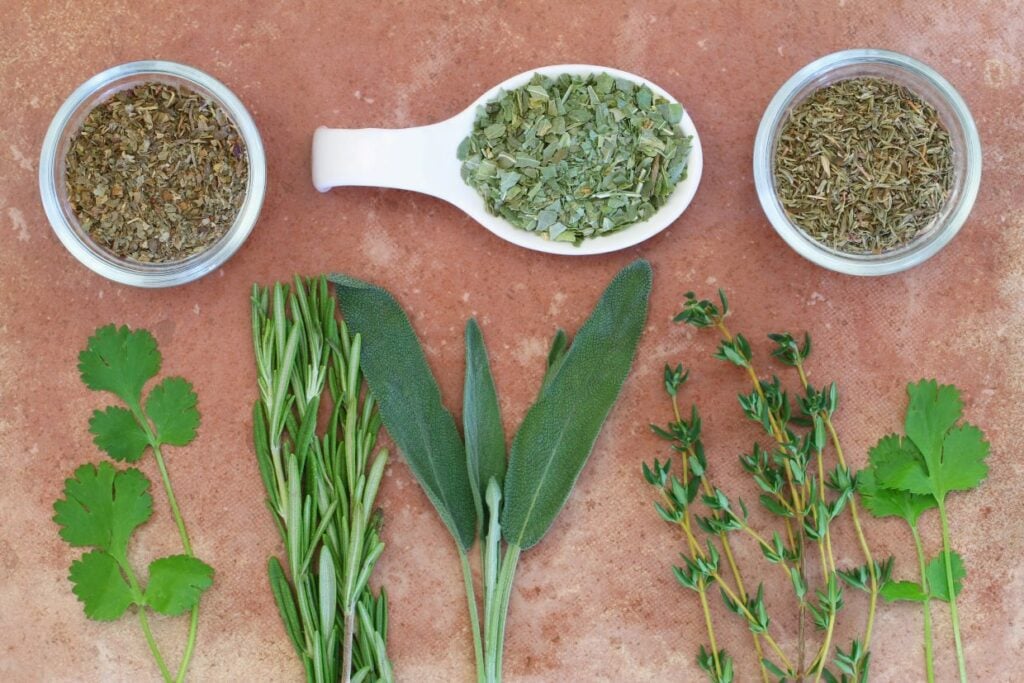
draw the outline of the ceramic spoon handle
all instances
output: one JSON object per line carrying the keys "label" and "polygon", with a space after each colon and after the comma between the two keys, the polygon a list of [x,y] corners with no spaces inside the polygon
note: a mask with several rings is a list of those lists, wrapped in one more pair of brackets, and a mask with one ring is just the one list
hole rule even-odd
{"label": "ceramic spoon handle", "polygon": [[454,185],[462,183],[455,151],[466,133],[464,122],[450,119],[432,125],[402,129],[334,129],[320,126],[314,133],[312,149],[312,166],[313,184],[321,193],[337,186],[363,186],[386,187],[422,192],[451,201]]}

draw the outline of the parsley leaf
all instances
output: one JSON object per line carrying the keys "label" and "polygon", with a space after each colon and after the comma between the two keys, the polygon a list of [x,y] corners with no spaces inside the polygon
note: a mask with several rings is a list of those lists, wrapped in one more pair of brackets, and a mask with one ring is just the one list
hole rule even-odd
{"label": "parsley leaf", "polygon": [[987,467],[984,462],[990,448],[979,429],[967,424],[954,428],[962,413],[962,403],[957,389],[950,385],[939,385],[932,379],[907,386],[910,400],[906,418],[907,439],[895,437],[897,444],[888,443],[884,463],[876,467],[879,483],[884,487],[924,495],[931,494],[940,505],[949,491],[965,491],[976,487],[987,475]]}
{"label": "parsley leaf", "polygon": [[889,602],[900,601],[908,601],[922,603],[929,598],[923,592],[920,584],[910,581],[890,581],[881,587],[880,595]]}
{"label": "parsley leaf", "polygon": [[914,463],[918,455],[907,448],[913,446],[893,434],[884,438],[868,452],[871,466],[857,474],[857,487],[864,506],[875,517],[895,516],[904,519],[910,526],[916,526],[918,519],[923,512],[935,508],[937,504],[932,496],[914,493],[904,490],[885,488],[879,485],[876,471],[887,472],[907,462]]}
{"label": "parsley leaf", "polygon": [[111,324],[98,329],[88,341],[86,349],[79,354],[79,369],[82,380],[89,389],[108,391],[118,396],[130,406],[138,406],[142,389],[146,382],[158,373],[161,363],[161,357],[154,337],[146,330],[130,330],[126,325],[118,328]]}
{"label": "parsley leaf", "polygon": [[112,458],[119,461],[134,462],[138,460],[150,444],[147,436],[130,411],[124,408],[112,406],[103,411],[95,410],[89,424],[90,431],[94,436],[94,443]]}
{"label": "parsley leaf", "polygon": [[[942,551],[927,564],[926,571],[929,590],[932,597],[949,603],[949,588],[945,570],[946,552]],[[962,591],[963,581],[966,577],[966,569],[959,554],[952,550],[949,555],[954,588],[954,596],[958,596]]]}
{"label": "parsley leaf", "polygon": [[149,580],[145,593],[146,604],[159,613],[172,616],[181,614],[190,610],[197,604],[203,592],[212,584],[213,568],[195,557],[184,555],[176,555],[158,559],[151,563],[149,569]]}
{"label": "parsley leaf", "polygon": [[110,554],[97,550],[85,554],[71,565],[69,577],[73,584],[73,592],[83,604],[86,615],[92,619],[102,621],[112,621],[118,619],[135,601],[132,591],[125,579],[117,562]]}
{"label": "parsley leaf", "polygon": [[154,424],[157,438],[161,444],[185,446],[195,438],[200,419],[197,407],[197,397],[190,383],[181,377],[171,377],[163,380],[149,393],[146,404],[146,413]]}
{"label": "parsley leaf", "polygon": [[61,526],[60,536],[71,545],[78,547],[93,547],[108,552],[116,558],[124,558],[128,539],[134,529],[149,519],[152,513],[152,498],[148,491],[151,482],[138,470],[134,468],[118,472],[111,464],[104,462],[99,465],[85,464],[76,469],[73,478],[65,481],[64,497],[54,504],[55,514],[54,521]]}

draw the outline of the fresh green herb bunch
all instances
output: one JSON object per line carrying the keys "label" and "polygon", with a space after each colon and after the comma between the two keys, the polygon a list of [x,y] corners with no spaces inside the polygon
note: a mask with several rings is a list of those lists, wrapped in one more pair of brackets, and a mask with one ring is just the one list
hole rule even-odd
{"label": "fresh green herb bunch", "polygon": [[[714,328],[721,337],[715,357],[741,369],[749,380],[752,391],[738,395],[741,409],[767,435],[769,447],[756,443],[739,461],[758,489],[760,506],[778,520],[776,530],[769,535],[753,527],[747,505],[713,484],[702,438],[701,417],[695,406],[686,420],[679,408],[678,393],[689,376],[681,366],[665,368],[664,387],[672,402],[673,418],[666,427],[652,426],[654,433],[671,444],[679,462],[677,475],[672,473],[673,459],[643,465],[644,478],[658,491],[657,510],[662,519],[680,528],[686,543],[682,566],[673,568],[679,584],[698,593],[711,648],[701,647],[697,662],[713,683],[727,683],[735,679],[733,660],[718,644],[707,595],[711,586],[717,586],[728,609],[747,623],[759,663],[761,679],[848,681],[859,683],[868,680],[869,650],[878,589],[891,571],[891,561],[879,563],[873,559],[861,526],[855,496],[855,478],[848,468],[832,418],[838,406],[838,389],[834,383],[819,389],[810,384],[805,364],[812,347],[808,334],[799,342],[789,334],[768,335],[774,343],[773,357],[797,372],[800,393],[792,397],[777,376],[761,379],[754,364],[752,348],[746,338],[730,331],[724,321],[730,310],[724,292],[720,291],[718,304],[687,293],[683,311],[674,319],[697,328]],[[732,537],[737,534],[757,546],[768,563],[778,567],[792,588],[798,623],[797,653],[789,655],[773,634],[762,582],[752,593],[733,552]],[[869,611],[862,638],[854,639],[847,650],[832,647],[839,613],[845,604],[844,584],[869,593]],[[838,568],[832,542],[832,525],[847,509],[866,563],[858,568]],[[821,634],[816,648],[807,632],[808,620]],[[826,470],[826,452],[834,454],[835,464]],[[809,565],[817,560],[818,572],[811,571]],[[810,576],[822,577],[813,585]]]}
{"label": "fresh green herb bunch", "polygon": [[[276,556],[268,560],[269,581],[287,632],[305,668],[307,680],[321,683],[394,680],[386,651],[387,625],[387,598],[384,589],[375,597],[368,580],[384,547],[380,537],[381,515],[373,506],[389,455],[385,448],[373,453],[381,423],[373,395],[364,390],[360,368],[361,338],[336,319],[334,302],[323,277],[306,280],[296,278],[291,288],[279,282],[271,288],[252,288],[252,327],[260,395],[253,408],[253,426],[257,460],[272,511],[284,544],[287,573]],[[317,429],[321,413],[327,416],[323,429]]]}
{"label": "fresh green herb bunch", "polygon": [[[986,460],[990,447],[979,429],[967,423],[960,423],[963,407],[959,391],[952,385],[939,385],[935,380],[923,380],[907,387],[909,399],[905,422],[906,436],[887,435],[869,453],[870,467],[858,474],[858,487],[867,509],[877,517],[899,517],[908,523],[913,539],[918,562],[919,582],[903,581],[885,583],[881,593],[887,600],[916,602],[922,605],[924,620],[924,646],[927,681],[934,682],[934,659],[930,602],[937,599],[949,603],[959,677],[965,683],[967,675],[956,600],[967,573],[961,557],[952,549],[946,503],[948,493],[975,489],[988,475]],[[942,549],[937,556],[927,561],[918,523],[921,516],[930,509],[938,509],[941,527]]]}
{"label": "fresh green herb bunch", "polygon": [[612,233],[634,223],[650,218],[669,198],[678,182],[686,177],[691,138],[681,132],[682,107],[629,80],[603,73],[584,76],[563,74],[555,78],[537,74],[524,86],[503,93],[480,109],[472,132],[457,149],[464,180],[481,194],[488,210],[519,228],[540,234],[550,240],[579,244],[586,238]]}
{"label": "fresh green herb bunch", "polygon": [[[565,503],[628,374],[645,323],[652,276],[649,264],[639,260],[623,269],[612,281],[571,344],[561,329],[555,334],[538,398],[525,416],[507,453],[499,403],[482,334],[474,319],[466,327],[466,368],[463,401],[463,434],[442,402],[440,391],[407,315],[388,291],[342,275],[331,276],[346,322],[367,340],[360,361],[389,433],[457,544],[469,609],[478,682],[491,683],[501,680],[503,644],[514,576],[521,553],[540,542]],[[469,552],[480,538],[483,620],[482,628]]]}
{"label": "fresh green herb bunch", "polygon": [[[81,465],[65,483],[64,496],[53,505],[62,538],[72,546],[94,548],[72,564],[70,574],[74,592],[90,619],[113,622],[134,607],[147,643],[164,681],[183,681],[195,647],[201,594],[213,583],[213,568],[196,558],[171,484],[163,452],[163,446],[185,446],[195,438],[200,419],[196,396],[190,383],[180,377],[166,377],[151,389],[143,402],[143,388],[160,371],[161,357],[154,337],[147,331],[109,325],[98,329],[80,354],[78,367],[84,384],[91,390],[111,392],[125,404],[95,411],[88,423],[96,445],[117,461],[137,463],[148,449],[153,453],[184,552],[152,561],[148,569],[148,580],[144,586],[128,557],[128,545],[133,532],[152,517],[152,502],[149,479],[138,468],[118,469],[107,462]],[[172,674],[150,629],[148,612],[174,616],[190,612],[187,641],[177,673]]]}

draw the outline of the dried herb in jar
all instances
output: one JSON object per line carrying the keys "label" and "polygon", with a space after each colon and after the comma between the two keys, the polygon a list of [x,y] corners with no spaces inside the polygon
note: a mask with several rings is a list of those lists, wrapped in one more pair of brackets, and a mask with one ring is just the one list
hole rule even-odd
{"label": "dried herb in jar", "polygon": [[642,85],[606,74],[584,76],[564,74],[554,78],[536,74],[527,85],[502,93],[479,110],[472,132],[458,148],[463,180],[481,194],[489,211],[517,227],[540,234],[547,239],[580,244],[584,239],[614,232],[650,217],[667,201],[678,182],[686,177],[691,140],[679,127],[683,112],[681,105],[667,101]]}
{"label": "dried herb in jar", "polygon": [[208,249],[222,237],[233,224],[245,197],[249,171],[247,151],[238,129],[223,108],[205,96],[185,87],[151,82],[120,91],[91,110],[70,143],[66,158],[65,180],[69,202],[82,228],[100,245],[118,257],[145,263],[178,262]]}
{"label": "dried herb in jar", "polygon": [[864,77],[844,80],[821,88],[793,109],[781,133],[774,155],[774,179],[779,199],[790,219],[810,237],[840,252],[855,254],[878,254],[906,245],[930,226],[950,195],[953,174],[953,152],[949,134],[934,107],[904,86],[884,78]]}

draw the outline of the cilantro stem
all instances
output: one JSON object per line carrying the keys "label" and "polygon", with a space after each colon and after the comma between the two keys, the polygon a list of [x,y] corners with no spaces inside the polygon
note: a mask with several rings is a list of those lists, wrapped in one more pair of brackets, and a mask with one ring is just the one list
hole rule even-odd
{"label": "cilantro stem", "polygon": [[927,683],[934,683],[933,643],[931,613],[930,604],[931,602],[926,570],[926,559],[920,534],[916,525],[909,525],[914,542],[919,568],[922,593],[926,596],[922,606],[923,610],[924,643],[926,674]]}
{"label": "cilantro stem", "polygon": [[956,592],[951,563],[952,553],[948,521],[944,501],[936,497],[940,518],[942,539],[944,551],[944,564],[949,596],[949,606],[955,646],[959,676],[961,683],[967,683],[966,665],[961,636],[956,596]]}
{"label": "cilantro stem", "polygon": [[126,577],[135,602],[138,606],[137,612],[141,628],[150,650],[165,682],[170,683],[174,680],[167,666],[151,630],[144,601],[143,592],[133,569],[127,558],[116,554],[112,555]]}
{"label": "cilantro stem", "polygon": [[[168,470],[162,454],[160,441],[154,432],[148,419],[144,414],[141,407],[136,401],[128,405],[137,422],[143,430],[152,449],[154,457],[158,467],[165,492],[179,535],[185,555],[194,557],[190,540],[170,479]],[[196,644],[198,627],[199,607],[198,602],[191,611],[186,644],[177,673],[173,680],[183,683]]]}

